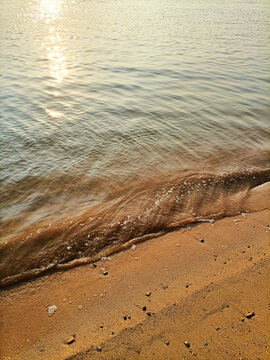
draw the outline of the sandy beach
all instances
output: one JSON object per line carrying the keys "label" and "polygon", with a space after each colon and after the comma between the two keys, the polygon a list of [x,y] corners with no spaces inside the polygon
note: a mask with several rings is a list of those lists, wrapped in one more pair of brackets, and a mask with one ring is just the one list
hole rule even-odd
{"label": "sandy beach", "polygon": [[[269,320],[269,268],[269,209],[232,217],[223,218],[212,223],[206,223],[190,226],[147,241],[112,256],[105,261],[90,264],[50,275],[1,291],[1,359],[168,359],[269,359]],[[48,315],[48,306],[56,306],[54,314]]]}

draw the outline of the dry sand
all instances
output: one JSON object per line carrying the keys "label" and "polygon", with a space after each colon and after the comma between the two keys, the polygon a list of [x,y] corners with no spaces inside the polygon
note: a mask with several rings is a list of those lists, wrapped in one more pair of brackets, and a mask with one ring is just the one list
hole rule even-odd
{"label": "dry sand", "polygon": [[[222,219],[213,224],[205,223],[181,229],[137,245],[135,250],[130,249],[111,256],[111,260],[98,262],[96,267],[88,265],[46,276],[18,286],[1,291],[1,359],[207,359],[270,359],[270,284],[269,277],[270,261],[269,254],[270,210],[256,212]],[[47,308],[55,304],[58,310],[49,318]],[[253,312],[254,316],[247,318],[247,314]]]}

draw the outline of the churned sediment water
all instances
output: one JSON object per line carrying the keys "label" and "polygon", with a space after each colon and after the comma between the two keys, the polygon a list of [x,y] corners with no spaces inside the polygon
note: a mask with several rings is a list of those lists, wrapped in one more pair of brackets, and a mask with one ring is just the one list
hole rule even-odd
{"label": "churned sediment water", "polygon": [[[213,203],[206,215],[229,214],[229,202],[232,198],[227,186],[215,185],[226,172],[228,178],[236,178],[239,185],[231,193],[244,192],[268,180],[269,156],[268,148],[269,130],[269,40],[267,33],[270,24],[265,0],[235,0],[210,2],[199,0],[82,1],[76,0],[15,0],[0,2],[0,64],[1,70],[0,93],[1,166],[0,179],[0,215],[2,256],[11,250],[16,242],[30,240],[31,229],[59,229],[42,236],[42,230],[34,236],[40,257],[46,258],[46,249],[55,256],[42,264],[29,260],[30,267],[23,270],[32,272],[81,258],[89,258],[103,250],[154,231],[166,230],[175,215],[179,225],[186,221],[179,220],[179,214],[186,211],[187,204],[179,206],[176,192],[188,172],[193,172],[193,180],[210,176],[215,194],[202,191],[200,196],[189,196],[189,209],[193,208],[192,222],[201,217],[206,205],[197,200],[202,196]],[[59,244],[59,237],[68,237],[66,223],[85,215],[96,217],[98,212],[111,214],[103,224],[97,224],[88,230],[97,234],[95,242],[69,257]],[[112,213],[119,213],[117,219],[120,223],[126,221],[126,216],[138,215],[151,202],[150,210],[123,237],[116,229],[108,231],[113,222]],[[158,200],[161,188],[174,194],[168,204],[152,203],[152,199]],[[252,172],[256,185],[251,178],[243,184],[240,173],[246,176]],[[29,255],[25,247],[16,254]],[[23,264],[19,263],[17,273],[5,275],[18,275]],[[239,194],[237,209],[243,198]],[[80,230],[80,239],[84,239],[84,232]]]}

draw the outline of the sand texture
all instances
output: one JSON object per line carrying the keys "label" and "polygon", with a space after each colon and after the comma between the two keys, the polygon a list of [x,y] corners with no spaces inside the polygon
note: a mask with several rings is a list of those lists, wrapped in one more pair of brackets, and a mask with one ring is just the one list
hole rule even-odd
{"label": "sand texture", "polygon": [[[1,291],[1,359],[188,359],[270,359],[269,347],[270,331],[269,232],[270,210],[224,218],[213,223],[205,223],[184,228],[137,245],[135,249],[131,249],[112,255],[110,259],[98,262],[96,267],[90,264],[50,275]],[[49,315],[48,306],[56,306]]]}

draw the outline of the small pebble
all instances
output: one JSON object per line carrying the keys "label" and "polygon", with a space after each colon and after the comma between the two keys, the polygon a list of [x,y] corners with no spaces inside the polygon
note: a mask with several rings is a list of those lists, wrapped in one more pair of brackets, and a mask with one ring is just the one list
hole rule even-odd
{"label": "small pebble", "polygon": [[145,296],[149,297],[151,294],[151,292],[147,292],[145,295]]}
{"label": "small pebble", "polygon": [[66,344],[70,345],[71,344],[75,341],[75,337],[73,336],[70,337],[70,338],[66,340]]}
{"label": "small pebble", "polygon": [[246,314],[245,313],[245,317],[249,319],[255,316],[255,313],[254,312],[250,312]]}
{"label": "small pebble", "polygon": [[136,245],[134,243],[131,247],[131,248],[133,251],[136,250]]}
{"label": "small pebble", "polygon": [[241,219],[234,219],[233,222],[237,225],[239,224],[237,223],[241,221]]}
{"label": "small pebble", "polygon": [[96,350],[99,352],[103,351],[102,350],[102,347],[101,346],[97,346]]}
{"label": "small pebble", "polygon": [[83,308],[82,304],[81,306],[80,304],[78,307],[78,310],[82,310]]}
{"label": "small pebble", "polygon": [[187,341],[184,342],[184,343],[187,348],[191,347],[190,346],[190,343]]}
{"label": "small pebble", "polygon": [[202,243],[204,243],[206,241],[202,238],[201,238],[198,240]]}
{"label": "small pebble", "polygon": [[176,246],[179,247],[182,245],[179,243],[177,243]]}
{"label": "small pebble", "polygon": [[50,317],[54,316],[53,315],[57,310],[57,306],[55,305],[51,305],[53,306],[48,306],[47,310],[48,312],[48,316]]}

